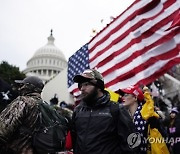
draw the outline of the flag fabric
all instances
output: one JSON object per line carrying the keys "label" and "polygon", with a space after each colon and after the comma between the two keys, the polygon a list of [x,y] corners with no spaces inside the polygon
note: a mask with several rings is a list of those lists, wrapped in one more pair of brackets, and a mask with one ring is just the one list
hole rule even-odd
{"label": "flag fabric", "polygon": [[109,92],[110,96],[110,100],[116,102],[118,102],[120,97],[120,95],[119,94],[114,92],[110,90],[105,88],[105,90]]}
{"label": "flag fabric", "polygon": [[88,46],[86,43],[84,46],[80,48],[77,52],[70,57],[68,61],[68,77],[67,75],[68,81],[68,88],[69,92],[75,94],[73,95],[79,97],[80,91],[78,89],[77,83],[76,85],[73,81],[73,77],[76,75],[81,73],[85,70],[89,68],[89,59],[88,50]]}
{"label": "flag fabric", "polygon": [[171,25],[167,30],[169,30],[175,27],[179,28],[180,26],[180,10],[179,10],[173,20],[173,21]]}
{"label": "flag fabric", "polygon": [[[152,98],[151,93],[147,87],[143,87],[144,95],[145,102],[140,112],[143,119],[147,121],[149,118],[153,117],[159,119],[160,116],[155,112],[154,107],[154,102]],[[150,148],[149,146],[147,153],[148,154],[161,153],[165,154],[169,154],[169,151],[165,142],[152,142],[154,143],[150,142],[149,143]],[[157,128],[151,128],[150,125],[152,124],[148,124],[148,131],[147,136],[148,134],[147,138],[152,138],[157,140],[158,139],[162,141],[163,141],[163,137],[160,132]]]}
{"label": "flag fabric", "polygon": [[[116,90],[126,88],[132,85],[136,85],[141,84],[146,85],[152,82],[159,77],[165,73],[173,66],[180,63],[180,28],[176,26],[176,28],[171,28],[167,30],[171,26],[174,21],[174,18],[178,12],[180,7],[180,0],[136,0],[121,14],[117,17],[93,38],[87,45],[87,51],[83,54],[89,57],[85,58],[89,60],[85,62],[87,62],[90,68],[96,68],[103,75],[105,83],[105,87],[113,91],[118,91]],[[73,82],[69,83],[69,91],[75,96],[79,95],[77,88]],[[69,69],[74,70],[68,63],[68,75],[69,73]],[[68,76],[68,80],[74,76]],[[71,56],[69,60],[71,62]],[[82,70],[77,72],[79,73],[83,70]],[[77,54],[75,53],[73,57]]]}
{"label": "flag fabric", "polygon": [[150,117],[154,117],[158,119],[159,117],[159,115],[155,112],[154,107],[154,102],[149,91],[145,91],[144,94],[144,98],[145,102],[140,112],[141,112],[141,114],[144,120],[148,120]]}

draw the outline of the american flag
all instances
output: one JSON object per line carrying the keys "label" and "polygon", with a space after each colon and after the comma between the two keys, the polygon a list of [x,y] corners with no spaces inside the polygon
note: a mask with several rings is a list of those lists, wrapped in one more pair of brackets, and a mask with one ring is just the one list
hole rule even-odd
{"label": "american flag", "polygon": [[73,81],[73,77],[76,75],[81,73],[85,70],[89,68],[90,68],[89,65],[88,44],[85,44],[84,46],[80,48],[77,52],[70,57],[68,61],[68,84],[69,90],[70,92],[75,94],[75,96],[77,96],[81,93],[80,92],[77,88],[77,83],[76,85]]}
{"label": "american flag", "polygon": [[[85,58],[90,68],[96,68],[104,77],[106,89],[107,88],[114,91],[128,87],[131,85],[141,84],[146,85],[150,83],[168,71],[173,66],[180,63],[180,25],[170,28],[176,17],[179,12],[180,6],[180,0],[137,0],[131,4],[128,8],[101,31],[87,44],[88,50],[82,51],[83,53],[78,56]],[[72,78],[77,74],[81,73],[85,68],[86,64],[78,60],[79,61],[74,60],[72,68],[72,57],[76,57],[77,51],[73,56],[69,58],[68,67],[68,80],[69,90],[74,96],[78,96],[79,92],[77,89],[77,85],[73,83]],[[83,69],[77,69],[80,67],[75,64],[82,64]]]}

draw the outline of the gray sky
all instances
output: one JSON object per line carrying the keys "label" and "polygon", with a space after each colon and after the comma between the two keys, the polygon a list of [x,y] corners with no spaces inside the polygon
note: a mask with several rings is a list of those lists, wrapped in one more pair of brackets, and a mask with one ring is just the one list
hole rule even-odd
{"label": "gray sky", "polygon": [[[110,16],[116,17],[128,7],[134,0],[0,0],[0,62],[4,60],[10,64],[19,67],[21,71],[26,68],[26,62],[32,57],[36,50],[43,46],[47,44],[47,38],[50,34],[50,30],[53,29],[53,35],[55,38],[55,44],[64,54],[67,60],[74,53],[78,50],[81,46],[90,41],[91,37],[90,36],[93,28],[100,30],[108,23],[110,22]],[[103,23],[101,23],[101,19],[105,19]]]}

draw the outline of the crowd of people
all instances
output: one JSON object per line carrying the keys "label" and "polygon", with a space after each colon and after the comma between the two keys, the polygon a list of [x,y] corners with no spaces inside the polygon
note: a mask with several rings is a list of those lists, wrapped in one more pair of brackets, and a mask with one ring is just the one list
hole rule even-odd
{"label": "crowd of people", "polygon": [[[102,75],[96,69],[88,69],[81,74],[77,74],[73,79],[78,85],[78,87],[81,92],[81,102],[76,106],[71,106],[65,102],[59,102],[56,93],[49,103],[49,106],[53,107],[60,115],[66,117],[68,120],[69,126],[66,138],[65,151],[57,151],[56,153],[90,154],[136,154],[159,153],[166,154],[170,153],[175,154],[180,152],[180,111],[178,102],[169,109],[170,110],[162,108],[160,101],[158,103],[156,98],[153,99],[149,89],[147,87],[143,88],[138,86],[131,86],[125,89],[119,89],[118,92],[120,96],[119,102],[115,102],[111,101],[109,92],[105,90],[104,80]],[[36,150],[33,146],[33,133],[36,129],[36,124],[39,119],[37,100],[42,100],[41,95],[44,85],[40,78],[32,76],[20,81],[18,80],[15,81],[18,86],[18,96],[9,104],[4,108],[0,114],[0,154],[47,154],[50,152]],[[148,139],[151,133],[156,132],[160,136],[152,136],[155,137],[160,137],[165,139],[163,143],[156,144],[151,142]],[[23,129],[28,127],[29,131],[22,131]]]}

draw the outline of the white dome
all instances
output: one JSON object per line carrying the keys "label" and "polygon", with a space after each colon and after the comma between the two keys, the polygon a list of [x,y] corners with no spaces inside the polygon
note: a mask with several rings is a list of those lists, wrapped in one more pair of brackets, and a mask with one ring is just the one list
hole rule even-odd
{"label": "white dome", "polygon": [[46,81],[55,76],[63,70],[63,69],[67,67],[67,62],[64,55],[54,44],[54,40],[55,40],[52,34],[52,29],[49,37],[48,38],[48,43],[44,46],[38,49],[33,56],[27,63],[27,68],[23,71],[26,75],[33,74],[38,76],[45,81]]}
{"label": "white dome", "polygon": [[60,50],[60,49],[57,48],[54,44],[54,40],[55,40],[51,32],[51,34],[48,38],[48,43],[44,46],[37,50],[33,56],[34,58],[36,57],[40,57],[38,56],[42,57],[47,56],[53,57],[52,56],[59,58],[63,60],[65,60],[65,56],[64,55]]}
{"label": "white dome", "polygon": [[49,45],[48,44],[46,45],[43,47],[42,47],[36,51],[34,55],[32,56],[35,57],[42,56],[40,57],[45,56],[54,56],[58,58],[61,58],[65,60],[65,57],[61,51],[55,46]]}

